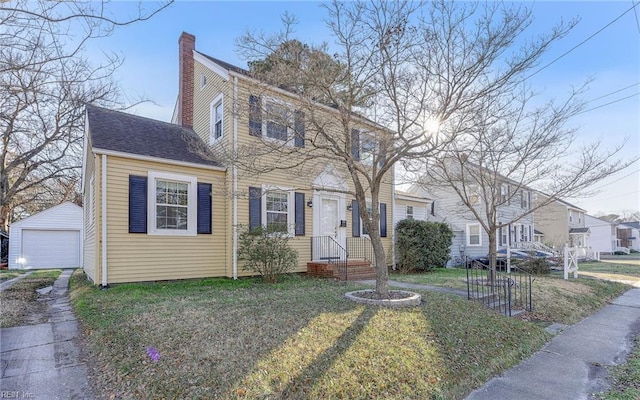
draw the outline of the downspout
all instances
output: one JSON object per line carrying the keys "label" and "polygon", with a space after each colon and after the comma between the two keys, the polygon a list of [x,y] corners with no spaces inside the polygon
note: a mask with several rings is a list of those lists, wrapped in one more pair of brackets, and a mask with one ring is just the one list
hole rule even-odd
{"label": "downspout", "polygon": [[[234,280],[238,278],[238,258],[237,260],[238,236],[237,227],[238,223],[237,206],[238,203],[237,198],[237,183],[237,167],[235,162],[233,162],[232,167],[232,233],[232,260],[233,278]],[[234,116],[233,131],[233,154],[235,158],[237,156],[238,138],[238,78],[234,76],[234,108],[233,112]]]}
{"label": "downspout", "polygon": [[108,288],[107,271],[107,155],[103,154],[101,157],[101,211],[102,215],[101,222],[101,231],[102,243],[101,247],[102,271],[101,275],[102,277],[102,281],[101,288],[104,289]]}

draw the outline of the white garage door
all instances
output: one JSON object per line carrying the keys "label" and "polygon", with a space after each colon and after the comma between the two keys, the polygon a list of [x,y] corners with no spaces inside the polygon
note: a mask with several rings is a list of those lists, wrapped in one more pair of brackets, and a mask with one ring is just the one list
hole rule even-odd
{"label": "white garage door", "polygon": [[80,232],[76,230],[34,230],[22,229],[22,256],[24,260],[24,267],[29,268],[47,268],[80,267]]}

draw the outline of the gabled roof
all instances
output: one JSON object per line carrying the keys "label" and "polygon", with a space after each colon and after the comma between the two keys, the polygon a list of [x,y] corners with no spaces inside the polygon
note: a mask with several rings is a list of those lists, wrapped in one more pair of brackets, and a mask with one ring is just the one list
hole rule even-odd
{"label": "gabled roof", "polygon": [[249,71],[229,63],[224,61],[208,55],[198,51],[195,51],[199,54],[213,62],[217,64],[221,67],[230,71],[245,75],[249,75]]}
{"label": "gabled roof", "polygon": [[73,214],[77,214],[78,218],[82,218],[82,208],[76,204],[68,201],[59,204],[51,207],[47,209],[34,214],[12,223],[9,228],[16,228],[24,224],[39,218],[46,218],[52,214],[63,212],[67,212]]}
{"label": "gabled roof", "polygon": [[100,150],[138,155],[142,156],[216,167],[224,167],[221,163],[215,161],[209,149],[199,136],[192,130],[178,125],[86,104],[87,121],[89,128],[90,141],[93,151]]}
{"label": "gabled roof", "polygon": [[401,199],[419,202],[427,203],[432,200],[432,199],[428,197],[424,197],[417,194],[407,192],[399,190],[394,190],[394,194],[396,198]]}

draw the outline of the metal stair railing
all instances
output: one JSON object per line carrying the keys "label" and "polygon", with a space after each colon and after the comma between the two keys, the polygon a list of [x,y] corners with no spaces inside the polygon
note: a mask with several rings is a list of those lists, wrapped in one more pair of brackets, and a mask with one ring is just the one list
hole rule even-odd
{"label": "metal stair railing", "polygon": [[346,249],[331,236],[315,236],[311,238],[311,260],[322,260],[334,265],[334,270],[342,280],[347,280],[348,274],[348,261],[349,255]]}
{"label": "metal stair railing", "polygon": [[476,260],[472,260],[466,263],[467,267],[467,291],[468,299],[480,302],[486,306],[511,317],[514,309],[521,309],[529,311],[533,310],[532,293],[532,283],[535,280],[531,274],[515,266],[511,266],[511,272],[493,271],[487,266]]}

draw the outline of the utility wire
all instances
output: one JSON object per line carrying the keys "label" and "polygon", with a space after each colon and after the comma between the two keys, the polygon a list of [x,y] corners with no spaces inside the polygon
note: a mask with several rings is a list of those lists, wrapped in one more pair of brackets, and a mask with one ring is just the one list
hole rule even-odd
{"label": "utility wire", "polygon": [[623,91],[627,89],[635,86],[640,85],[640,81],[625,87],[606,94],[600,96],[590,100],[585,103],[586,104],[588,104],[600,99],[604,98],[619,92]]}
{"label": "utility wire", "polygon": [[634,171],[615,180],[611,182],[605,184],[591,190],[598,190],[602,188],[610,185],[628,177],[639,172],[640,170],[634,170]]}
{"label": "utility wire", "polygon": [[[638,29],[639,34],[640,32],[640,22],[638,16],[637,10],[634,9],[635,18],[637,27]],[[634,5],[635,8],[635,2],[636,1],[632,0],[632,4]]]}
{"label": "utility wire", "polygon": [[640,93],[635,93],[633,94],[613,101],[594,107],[582,111],[575,114],[573,115],[578,115],[595,110],[615,103],[640,95]]}
{"label": "utility wire", "polygon": [[623,12],[623,13],[600,29],[588,37],[587,38],[556,58],[530,75],[524,79],[528,79],[532,77],[548,67],[567,55],[600,33],[608,27],[620,19],[630,11],[635,9],[640,3],[636,4],[633,4],[632,7]]}

